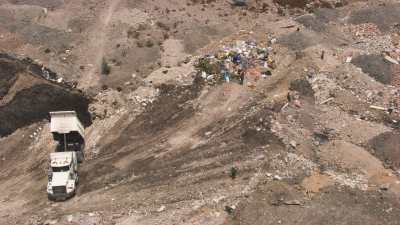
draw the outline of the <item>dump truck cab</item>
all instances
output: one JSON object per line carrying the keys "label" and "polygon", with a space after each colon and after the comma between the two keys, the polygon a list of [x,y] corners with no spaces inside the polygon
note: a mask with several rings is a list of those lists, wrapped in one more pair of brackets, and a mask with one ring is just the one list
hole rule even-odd
{"label": "dump truck cab", "polygon": [[56,152],[50,154],[50,165],[48,177],[47,193],[50,200],[65,200],[75,195],[77,186],[79,180],[78,171],[78,165],[77,156],[76,152],[70,151],[72,152]]}
{"label": "dump truck cab", "polygon": [[50,122],[50,129],[54,139],[58,144],[56,148],[56,152],[62,152],[73,151],[77,153],[78,162],[81,163],[84,159],[84,149],[85,145],[84,134],[84,128],[77,115],[75,111],[59,111],[57,112],[50,112],[51,121]]}

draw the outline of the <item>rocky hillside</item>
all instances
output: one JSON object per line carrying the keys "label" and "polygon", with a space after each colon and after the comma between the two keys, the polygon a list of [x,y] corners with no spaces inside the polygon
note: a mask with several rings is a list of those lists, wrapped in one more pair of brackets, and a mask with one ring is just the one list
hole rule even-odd
{"label": "rocky hillside", "polygon": [[[0,224],[121,224],[178,224],[215,225],[242,224],[256,225],[273,224],[399,224],[400,170],[400,85],[400,4],[395,1],[312,1],[248,0],[244,6],[234,1],[166,1],[114,0],[34,1],[0,0],[0,72]],[[86,126],[85,162],[79,167],[80,181],[77,196],[64,202],[50,202],[46,196],[48,155],[55,148],[46,119],[50,110],[76,110]]]}

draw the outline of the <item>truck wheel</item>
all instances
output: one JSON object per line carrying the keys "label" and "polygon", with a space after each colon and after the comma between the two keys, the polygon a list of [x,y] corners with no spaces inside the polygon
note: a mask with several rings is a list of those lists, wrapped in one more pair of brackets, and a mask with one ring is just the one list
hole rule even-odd
{"label": "truck wheel", "polygon": [[51,201],[55,201],[55,198],[49,195],[48,196],[48,200]]}

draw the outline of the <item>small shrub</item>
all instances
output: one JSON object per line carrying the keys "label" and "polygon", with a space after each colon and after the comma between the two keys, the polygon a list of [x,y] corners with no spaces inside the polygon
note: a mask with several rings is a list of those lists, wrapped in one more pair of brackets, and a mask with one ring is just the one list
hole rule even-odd
{"label": "small shrub", "polygon": [[154,46],[154,42],[150,39],[149,38],[146,42],[146,47],[150,48]]}
{"label": "small shrub", "polygon": [[105,59],[102,60],[101,69],[101,73],[104,75],[109,75],[111,71],[111,68],[108,64]]}
{"label": "small shrub", "polygon": [[108,88],[109,87],[105,84],[103,84],[101,88],[103,89],[101,90],[107,90]]}
{"label": "small shrub", "polygon": [[144,45],[141,41],[139,41],[136,43],[137,47],[141,48],[145,46]]}
{"label": "small shrub", "polygon": [[167,33],[163,33],[163,36],[164,40],[169,39],[169,34]]}
{"label": "small shrub", "polygon": [[196,65],[196,67],[198,70],[206,72],[208,74],[218,74],[219,72],[220,65],[216,63],[211,63],[209,59],[205,58],[201,58]]}
{"label": "small shrub", "polygon": [[140,37],[140,32],[132,29],[129,29],[127,33],[128,38],[132,38],[137,39]]}
{"label": "small shrub", "polygon": [[236,168],[234,167],[233,166],[230,170],[230,174],[228,175],[232,178],[230,179],[235,179],[237,176],[237,172],[238,172]]}
{"label": "small shrub", "polygon": [[140,23],[137,29],[139,31],[143,31],[147,29],[147,28],[146,24],[141,23],[141,25]]}
{"label": "small shrub", "polygon": [[166,31],[169,31],[170,29],[167,24],[163,23],[164,22],[157,21],[156,24],[158,27]]}

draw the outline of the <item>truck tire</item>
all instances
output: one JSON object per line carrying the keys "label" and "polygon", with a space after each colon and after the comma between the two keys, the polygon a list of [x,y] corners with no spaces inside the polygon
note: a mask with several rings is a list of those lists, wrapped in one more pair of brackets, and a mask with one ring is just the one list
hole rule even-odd
{"label": "truck tire", "polygon": [[55,198],[49,195],[48,194],[48,199],[49,201],[53,201],[54,203],[55,199]]}

